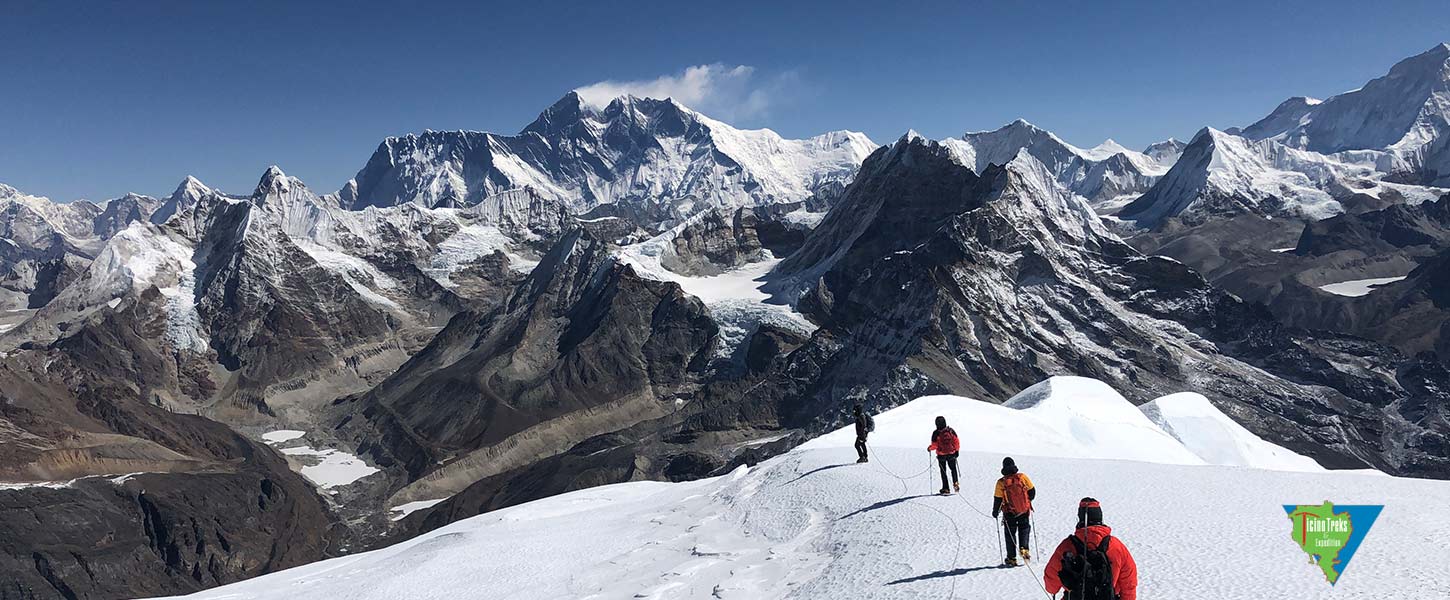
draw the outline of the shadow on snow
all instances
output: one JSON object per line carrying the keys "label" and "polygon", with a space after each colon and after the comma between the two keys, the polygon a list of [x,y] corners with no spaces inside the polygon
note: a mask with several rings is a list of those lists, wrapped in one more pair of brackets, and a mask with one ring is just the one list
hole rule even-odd
{"label": "shadow on snow", "polygon": [[978,571],[989,570],[1006,569],[1011,568],[1004,565],[989,565],[967,568],[961,568],[945,571],[938,571],[917,576],[897,580],[889,582],[885,585],[893,585],[917,582],[939,578],[952,577],[963,575]]}

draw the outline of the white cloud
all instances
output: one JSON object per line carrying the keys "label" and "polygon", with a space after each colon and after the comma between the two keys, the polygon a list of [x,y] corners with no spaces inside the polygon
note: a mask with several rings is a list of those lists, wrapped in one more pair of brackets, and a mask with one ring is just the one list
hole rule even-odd
{"label": "white cloud", "polygon": [[756,68],[745,65],[730,66],[716,63],[688,67],[681,73],[663,76],[650,80],[624,81],[606,80],[581,87],[576,90],[585,102],[601,108],[615,98],[625,95],[661,99],[670,98],[713,117],[727,120],[752,118],[764,115],[770,107],[785,99],[798,81],[793,71],[768,78],[756,77]]}

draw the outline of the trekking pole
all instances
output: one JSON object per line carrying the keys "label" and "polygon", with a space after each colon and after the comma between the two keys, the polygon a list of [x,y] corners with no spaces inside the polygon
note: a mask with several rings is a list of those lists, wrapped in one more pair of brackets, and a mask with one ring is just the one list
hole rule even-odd
{"label": "trekking pole", "polygon": [[928,452],[928,464],[927,471],[928,469],[928,474],[929,492],[933,486],[934,488],[933,478],[930,476],[932,471],[933,465],[933,459],[930,449]]}
{"label": "trekking pole", "polygon": [[1006,527],[1006,523],[1005,519],[999,520],[999,522],[1001,528],[996,537],[998,542],[999,550],[999,556],[1006,557],[1005,539]]}
{"label": "trekking pole", "polygon": [[1031,527],[1032,525],[1033,545],[1036,552],[1041,553],[1043,550],[1040,543],[1039,531],[1035,523],[1035,510],[1030,513]]}

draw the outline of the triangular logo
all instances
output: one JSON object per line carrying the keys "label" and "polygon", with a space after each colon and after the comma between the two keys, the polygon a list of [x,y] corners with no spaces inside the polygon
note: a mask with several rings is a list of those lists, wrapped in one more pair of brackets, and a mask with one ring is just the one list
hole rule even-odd
{"label": "triangular logo", "polygon": [[1327,501],[1318,505],[1283,505],[1292,526],[1291,534],[1294,541],[1309,557],[1310,563],[1320,569],[1330,584],[1334,586],[1342,575],[1383,509],[1383,505],[1337,505]]}

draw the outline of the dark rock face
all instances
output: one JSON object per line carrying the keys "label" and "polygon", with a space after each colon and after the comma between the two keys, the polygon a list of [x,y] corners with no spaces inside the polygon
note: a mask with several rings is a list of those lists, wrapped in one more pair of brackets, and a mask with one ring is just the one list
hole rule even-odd
{"label": "dark rock face", "polygon": [[[1426,259],[1402,280],[1378,288],[1361,297],[1333,297],[1326,301],[1317,296],[1314,301],[1291,304],[1288,298],[1276,304],[1276,308],[1286,313],[1286,319],[1297,322],[1319,322],[1340,330],[1392,344],[1409,352],[1433,352],[1441,362],[1450,361],[1450,309],[1450,247]],[[1301,293],[1291,299],[1298,300],[1310,295]]]}
{"label": "dark rock face", "polygon": [[[357,345],[384,340],[390,332],[389,316],[360,297],[340,275],[323,268],[279,229],[251,224],[265,218],[252,213],[263,209],[252,203],[223,203],[207,214],[196,255],[198,296],[197,309],[209,333],[210,344],[221,364],[238,372],[241,389],[260,390],[271,384],[306,375],[333,364]],[[260,398],[238,402],[265,407]]]}
{"label": "dark rock face", "polygon": [[[1444,474],[1450,465],[1431,455],[1416,455],[1398,439],[1442,437],[1445,431],[1403,426],[1393,407],[1419,394],[1422,406],[1444,405],[1436,391],[1400,379],[1405,357],[1372,342],[1296,330],[1210,286],[1180,262],[1143,256],[1104,232],[1073,203],[1053,194],[1027,164],[974,176],[927,143],[913,142],[872,155],[846,196],[797,255],[781,265],[813,281],[802,301],[822,327],[757,393],[777,398],[783,426],[809,429],[843,422],[849,405],[859,399],[879,408],[934,390],[999,400],[1047,376],[1071,373],[1104,379],[1137,401],[1184,389],[1202,392],[1260,434],[1337,467],[1370,464],[1396,473]],[[1333,366],[1358,365],[1347,373]]]}
{"label": "dark rock face", "polygon": [[643,279],[610,257],[610,246],[576,230],[558,244],[501,308],[490,313],[460,313],[436,338],[383,384],[363,395],[338,401],[339,418],[365,455],[409,481],[428,476],[414,486],[462,487],[489,474],[566,450],[580,438],[620,429],[673,411],[672,396],[693,384],[710,356],[716,328],[699,301],[680,292],[677,285]]}
{"label": "dark rock face", "polygon": [[1450,196],[1444,196],[1438,200],[1417,205],[1397,204],[1384,209],[1360,214],[1346,214],[1311,223],[1304,230],[1295,249],[1295,254],[1321,256],[1340,251],[1355,250],[1371,254],[1387,252],[1417,246],[1427,246],[1433,249],[1450,247]]}
{"label": "dark rock face", "polygon": [[313,497],[309,509],[300,509],[312,492],[304,486],[288,489],[264,476],[249,473],[179,475],[138,475],[117,486],[103,478],[80,481],[65,489],[35,488],[0,493],[0,528],[14,545],[0,556],[0,573],[7,573],[7,582],[0,585],[0,598],[109,598],[157,596],[195,591],[302,564],[322,557],[325,523]]}
{"label": "dark rock face", "polygon": [[[1439,335],[1448,318],[1430,299],[1438,285],[1434,258],[1450,248],[1450,197],[1436,201],[1418,205],[1394,204],[1387,208],[1304,223],[1246,215],[1176,231],[1171,229],[1138,234],[1131,243],[1142,252],[1170,256],[1196,269],[1215,285],[1248,301],[1266,304],[1277,319],[1294,326],[1351,334],[1385,343],[1409,355],[1432,350],[1445,357]],[[1319,286],[1343,281],[1398,276],[1409,273],[1411,278],[1360,297],[1347,297],[1320,290]],[[1303,228],[1296,237],[1289,234]]]}
{"label": "dark rock face", "polygon": [[755,229],[759,219],[748,209],[739,209],[730,214],[720,210],[713,210],[696,217],[674,237],[672,245],[661,258],[662,265],[672,271],[686,275],[713,275],[760,258],[762,245]]}
{"label": "dark rock face", "polygon": [[105,205],[104,209],[95,219],[92,230],[95,235],[103,239],[109,238],[132,223],[148,221],[151,216],[161,205],[162,201],[152,197],[135,194],[127,195],[110,201]]}
{"label": "dark rock face", "polygon": [[0,443],[5,479],[76,479],[61,487],[30,487],[0,491],[0,598],[122,598],[186,593],[313,561],[324,557],[328,519],[320,499],[279,455],[218,423],[200,417],[175,414],[143,402],[118,362],[100,370],[93,367],[111,348],[77,343],[13,354],[0,370]]}

